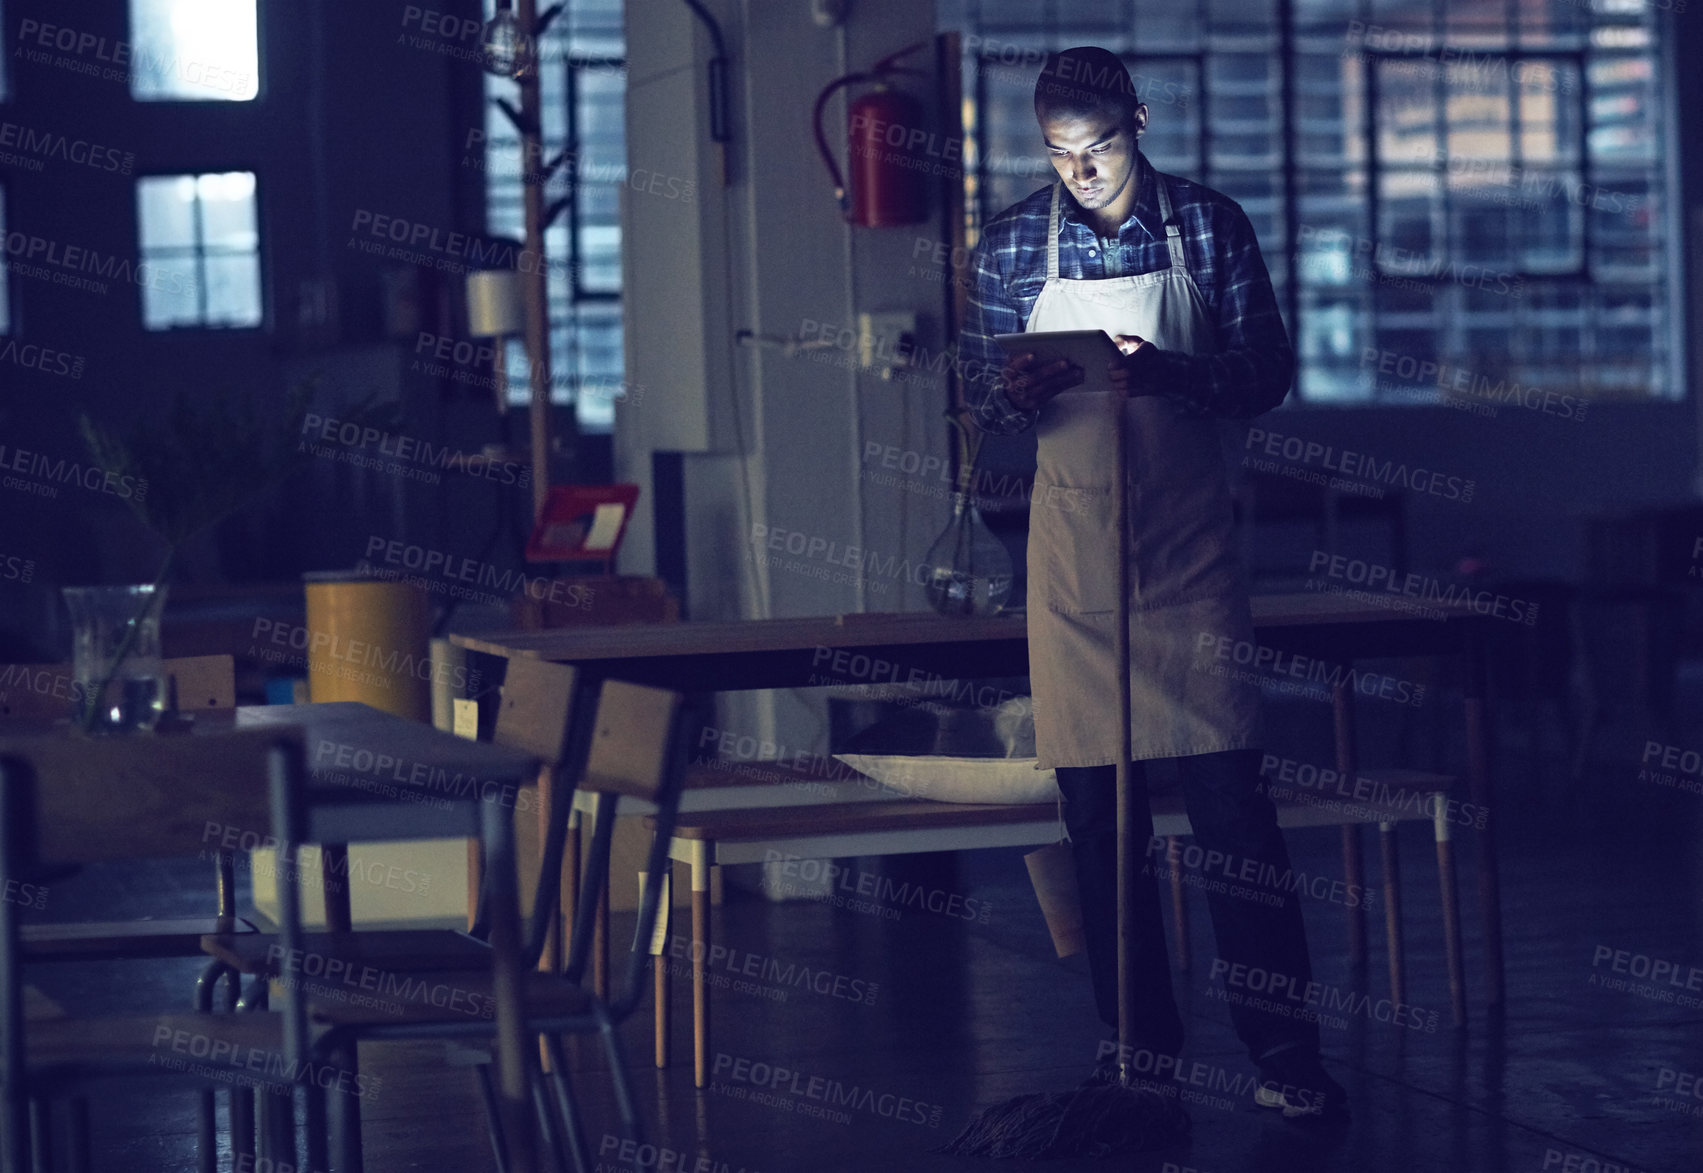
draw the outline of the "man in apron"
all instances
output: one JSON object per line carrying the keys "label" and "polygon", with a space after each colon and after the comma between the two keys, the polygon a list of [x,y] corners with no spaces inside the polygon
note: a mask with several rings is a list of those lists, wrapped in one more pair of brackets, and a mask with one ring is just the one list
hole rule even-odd
{"label": "man in apron", "polygon": [[[1233,552],[1231,504],[1217,420],[1257,416],[1282,402],[1293,378],[1294,358],[1250,223],[1233,200],[1199,185],[1154,171],[1136,146],[1149,117],[1121,60],[1104,49],[1085,46],[1050,55],[1035,88],[1036,118],[1059,179],[987,223],[974,256],[975,281],[962,346],[967,385],[979,425],[996,434],[1035,430],[1039,445],[1028,542],[1028,624],[1038,766],[1056,769],[1079,879],[1090,968],[1100,1017],[1117,1026],[1115,760],[1121,748],[1114,649],[1117,573],[1110,501],[1117,484],[1113,409],[1125,411],[1128,460],[1124,479],[1131,540],[1129,634],[1136,827],[1152,840],[1143,762],[1174,758],[1198,845],[1223,856],[1246,896],[1208,890],[1219,956],[1244,982],[1226,985],[1232,1021],[1261,1075],[1256,1102],[1304,1120],[1345,1118],[1347,1097],[1320,1064],[1318,1030],[1304,999],[1272,1011],[1247,1004],[1283,1002],[1253,991],[1307,990],[1311,969],[1298,900],[1280,880],[1290,873],[1287,850],[1260,780],[1259,688],[1215,672],[1198,649],[1253,637],[1246,587]],[[1164,1071],[1184,1041],[1170,976],[1154,869],[1164,863],[1151,852],[1137,879],[1136,987],[1139,1001],[1134,1069]],[[1003,357],[991,338],[998,333],[1097,329],[1114,337],[1123,355],[1102,371]]]}

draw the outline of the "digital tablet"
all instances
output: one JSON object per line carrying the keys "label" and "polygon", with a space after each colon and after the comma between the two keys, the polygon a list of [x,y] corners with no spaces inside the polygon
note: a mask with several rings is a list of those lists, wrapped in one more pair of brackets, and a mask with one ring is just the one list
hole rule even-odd
{"label": "digital tablet", "polygon": [[1065,359],[1083,370],[1101,370],[1121,353],[1109,334],[1102,330],[1035,332],[1000,334],[993,339],[1011,357],[1031,352],[1036,355],[1036,366],[1045,366],[1057,359]]}

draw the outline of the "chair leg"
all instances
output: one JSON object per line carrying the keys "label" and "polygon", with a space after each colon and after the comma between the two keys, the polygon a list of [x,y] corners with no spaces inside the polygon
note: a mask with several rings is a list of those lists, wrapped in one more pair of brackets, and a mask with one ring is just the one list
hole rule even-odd
{"label": "chair leg", "polygon": [[[197,1173],[217,1173],[217,1156],[216,1091],[210,1087],[198,1092],[197,1123]],[[230,967],[214,959],[207,964],[197,978],[193,1001],[194,1009],[199,1013],[211,1013],[215,993],[220,981],[226,979],[227,1003],[234,1001],[229,992],[239,978]],[[221,866],[225,858],[221,855]]]}
{"label": "chair leg", "polygon": [[497,1099],[489,1065],[481,1063],[475,1066],[474,1071],[485,1109],[488,1134],[492,1145],[494,1160],[498,1173],[509,1173],[510,1169],[506,1145],[502,1129],[502,1116]]}
{"label": "chair leg", "polygon": [[712,943],[711,906],[709,887],[709,867],[694,861],[692,879],[692,941],[691,946],[694,1023],[694,1084],[699,1089],[708,1086],[710,1017],[711,1013],[707,985],[709,951]]}
{"label": "chair leg", "polygon": [[68,1166],[72,1173],[89,1173],[92,1168],[91,1157],[89,1104],[86,1096],[77,1095],[69,1100]]}
{"label": "chair leg", "polygon": [[[334,1094],[329,1101],[330,1109],[327,1120],[330,1148],[335,1155],[338,1173],[362,1173],[364,1162],[362,1139],[362,1118],[360,1097],[352,1091]],[[331,1063],[349,1074],[348,1086],[352,1089],[358,1087],[358,1045],[349,1041],[330,1054]]]}
{"label": "chair leg", "polygon": [[1399,854],[1395,822],[1380,822],[1380,838],[1389,975],[1392,1000],[1398,1004],[1406,1004],[1404,953],[1399,866]]}
{"label": "chair leg", "polygon": [[604,876],[596,908],[593,941],[593,989],[600,999],[608,999],[610,995],[609,975],[610,963],[610,910],[609,877]]}
{"label": "chair leg", "polygon": [[653,1054],[654,1066],[658,1069],[666,1069],[670,1064],[671,1021],[671,976],[668,966],[668,959],[665,954],[652,957],[655,1006],[653,1028]]}
{"label": "chair leg", "polygon": [[630,1138],[637,1142],[642,1140],[637,1104],[620,1049],[619,1040],[612,1021],[605,1017],[600,1027],[609,1066],[611,1080],[616,1097],[618,1110],[626,1137]]}
{"label": "chair leg", "polygon": [[590,1173],[591,1163],[585,1128],[572,1093],[571,1085],[559,1035],[549,1035],[546,1044],[553,1058],[551,1078],[557,1109],[564,1126],[577,1173]]}
{"label": "chair leg", "polygon": [[0,1164],[3,1173],[25,1173],[29,1166],[30,1128],[29,1124],[30,1112],[27,1098],[21,1090],[6,1088],[5,1118],[0,1133],[4,1142],[3,1160]]}
{"label": "chair leg", "polygon": [[[1336,767],[1343,777],[1354,781],[1358,776],[1355,694],[1345,679],[1333,686],[1333,714]],[[1358,822],[1341,826],[1344,878],[1350,890],[1364,890],[1364,868]],[[1367,926],[1363,904],[1346,909],[1349,962],[1356,968],[1364,966],[1367,958]]]}
{"label": "chair leg", "polygon": [[[230,1096],[231,1111],[230,1123],[233,1164],[240,1169],[245,1162],[251,1166],[257,1163],[259,1157],[257,1119],[258,1104],[253,1087],[239,1083],[233,1087]],[[234,1009],[238,1012],[267,1009],[270,994],[265,976],[258,976],[252,981],[246,994],[239,994]],[[231,979],[234,991],[241,975],[233,975]]]}
{"label": "chair leg", "polygon": [[569,1157],[565,1147],[563,1133],[567,1127],[560,1123],[545,1089],[546,1075],[540,1066],[534,1065],[529,1076],[534,1112],[538,1120],[545,1152],[549,1153],[553,1168],[564,1173],[567,1167]]}
{"label": "chair leg", "polygon": [[565,943],[572,940],[574,911],[577,909],[581,877],[581,818],[579,810],[570,810],[564,845],[563,882],[563,894],[559,916],[560,940]]}
{"label": "chair leg", "polygon": [[39,1173],[50,1173],[53,1167],[53,1127],[51,1101],[41,1097],[31,1097],[29,1104],[29,1112],[31,1124],[32,1154],[32,1168]]}
{"label": "chair leg", "polygon": [[264,1149],[255,1165],[273,1169],[296,1165],[294,1087],[269,1088],[260,1094],[261,1142]]}
{"label": "chair leg", "polygon": [[653,1033],[654,1066],[659,1069],[667,1069],[670,1060],[671,1010],[671,977],[668,966],[668,943],[672,926],[672,863],[668,865],[669,882],[664,888],[658,914],[662,940],[664,944],[662,952],[652,957],[654,999],[655,1003]]}
{"label": "chair leg", "polygon": [[1467,1025],[1466,994],[1458,889],[1450,828],[1446,815],[1446,800],[1439,794],[1433,819],[1443,923],[1453,1025],[1458,1028]]}
{"label": "chair leg", "polygon": [[310,1081],[305,1087],[304,1128],[306,1147],[306,1169],[312,1171],[327,1170],[331,1169],[329,1137],[329,1116],[328,1097],[337,1096],[337,1092],[330,1092]]}
{"label": "chair leg", "polygon": [[[1191,969],[1190,934],[1188,928],[1188,912],[1180,866],[1173,865],[1169,868],[1174,931],[1174,951],[1178,968],[1187,971]],[[1180,860],[1181,841],[1179,836],[1168,836],[1167,841],[1167,860]]]}

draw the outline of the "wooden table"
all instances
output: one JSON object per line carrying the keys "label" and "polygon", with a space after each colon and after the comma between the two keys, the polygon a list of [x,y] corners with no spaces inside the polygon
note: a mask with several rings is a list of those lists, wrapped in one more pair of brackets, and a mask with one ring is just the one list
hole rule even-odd
{"label": "wooden table", "polygon": [[[558,628],[451,636],[452,643],[475,652],[573,663],[580,669],[584,688],[593,689],[606,677],[687,691],[802,687],[827,683],[886,683],[932,677],[950,679],[1028,674],[1027,628],[1022,614],[960,619],[916,612],[632,626]],[[1388,606],[1354,601],[1327,592],[1254,596],[1252,608],[1257,646],[1345,666],[1370,658],[1452,656],[1466,664],[1464,720],[1470,793],[1480,810],[1495,812],[1482,632],[1489,619],[1465,605],[1425,604],[1437,617],[1423,617]],[[1501,1007],[1504,988],[1499,884],[1493,822],[1488,820],[1475,845],[1488,1005]],[[1357,774],[1353,684],[1343,680],[1331,688],[1336,724],[1336,768],[1352,778]],[[1359,829],[1343,828],[1349,883],[1360,882]],[[1350,950],[1356,962],[1365,957],[1363,909],[1351,918]]]}
{"label": "wooden table", "polygon": [[[354,701],[319,704],[254,706],[196,712],[188,734],[252,728],[287,727],[301,730],[309,775],[308,840],[322,846],[325,880],[346,869],[348,842],[468,836],[470,803],[490,800],[512,808],[518,789],[536,783],[539,761],[515,750],[463,739]],[[324,883],[328,926],[333,931],[350,929],[350,884]],[[0,722],[0,736],[43,731],[38,723]],[[181,734],[133,733],[138,740]]]}

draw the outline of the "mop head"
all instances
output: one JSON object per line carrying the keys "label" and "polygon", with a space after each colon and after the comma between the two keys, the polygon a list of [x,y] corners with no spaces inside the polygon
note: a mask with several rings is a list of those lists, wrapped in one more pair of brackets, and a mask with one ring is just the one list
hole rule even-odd
{"label": "mop head", "polygon": [[1175,1097],[1121,1083],[1091,1081],[1069,1092],[1024,1094],[980,1112],[941,1152],[953,1155],[1024,1159],[1110,1156],[1165,1148],[1187,1137],[1190,1130],[1190,1119]]}

